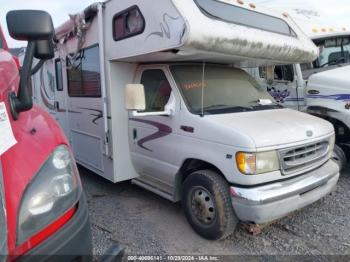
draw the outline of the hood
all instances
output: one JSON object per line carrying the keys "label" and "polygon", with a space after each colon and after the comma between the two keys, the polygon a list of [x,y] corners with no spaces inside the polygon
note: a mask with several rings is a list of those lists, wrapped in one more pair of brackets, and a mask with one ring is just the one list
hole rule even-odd
{"label": "hood", "polygon": [[5,259],[3,255],[7,254],[7,224],[6,217],[5,204],[4,195],[3,178],[3,174],[1,162],[1,155],[0,158],[0,226],[1,224],[0,231],[0,261],[4,261]]}
{"label": "hood", "polygon": [[311,75],[308,82],[308,86],[318,86],[323,87],[321,86],[330,87],[335,87],[338,89],[343,89],[347,91],[350,91],[350,77],[349,79],[350,71],[350,65],[346,65],[348,66],[337,67],[333,69],[321,72]]}
{"label": "hood", "polygon": [[[328,122],[314,116],[289,109],[278,109],[274,110],[258,111],[230,114],[214,115],[206,116],[207,119],[214,125],[235,130],[235,133],[239,132],[241,135],[248,136],[254,141],[256,148],[271,147],[279,147],[298,142],[306,141],[329,135],[334,132],[333,126]],[[308,136],[307,133],[312,133],[312,136]]]}

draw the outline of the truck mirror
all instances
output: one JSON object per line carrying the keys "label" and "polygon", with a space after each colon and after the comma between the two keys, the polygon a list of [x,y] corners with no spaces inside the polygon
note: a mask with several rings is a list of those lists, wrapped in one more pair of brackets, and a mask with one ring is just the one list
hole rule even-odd
{"label": "truck mirror", "polygon": [[[38,10],[15,10],[7,13],[6,17],[9,33],[13,39],[28,41],[28,44],[22,68],[20,72],[20,80],[18,92],[9,92],[9,99],[12,116],[14,120],[18,119],[20,113],[31,109],[33,105],[33,101],[28,89],[28,85],[32,71],[32,65],[34,56],[37,54],[38,57],[50,57],[52,50],[47,43],[53,41],[54,29],[51,17],[47,12]],[[49,41],[46,43],[39,41]]]}
{"label": "truck mirror", "polygon": [[41,59],[46,60],[54,58],[54,50],[53,43],[50,38],[50,40],[40,40],[36,41],[35,49],[34,53],[34,57],[38,59]]}
{"label": "truck mirror", "polygon": [[54,58],[54,49],[52,40],[39,40],[35,42],[34,58],[40,59],[40,60],[33,69],[32,68],[31,75],[32,75],[36,74],[40,69],[46,60]]}
{"label": "truck mirror", "polygon": [[146,109],[146,105],[144,87],[142,84],[128,84],[127,86],[126,84],[125,101],[125,106],[126,110],[133,111],[143,111]]}
{"label": "truck mirror", "polygon": [[49,40],[53,38],[54,29],[51,17],[47,12],[38,10],[15,10],[7,13],[6,20],[7,20],[8,30],[11,37],[17,40],[29,41],[40,40]]}

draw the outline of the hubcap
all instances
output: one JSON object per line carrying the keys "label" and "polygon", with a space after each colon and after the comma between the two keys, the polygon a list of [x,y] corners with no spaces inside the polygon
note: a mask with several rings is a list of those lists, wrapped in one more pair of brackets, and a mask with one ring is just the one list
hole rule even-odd
{"label": "hubcap", "polygon": [[216,213],[215,204],[214,204],[212,195],[205,189],[201,187],[197,187],[192,190],[191,195],[191,206],[192,212],[197,219],[202,223],[206,224],[210,224],[214,221]]}

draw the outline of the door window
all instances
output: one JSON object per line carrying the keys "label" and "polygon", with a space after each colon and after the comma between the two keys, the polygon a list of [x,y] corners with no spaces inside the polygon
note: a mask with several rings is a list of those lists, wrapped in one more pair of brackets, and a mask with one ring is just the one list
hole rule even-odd
{"label": "door window", "polygon": [[142,75],[141,82],[144,86],[146,101],[146,108],[144,112],[159,112],[164,111],[165,106],[169,100],[171,92],[171,88],[170,84],[165,75],[163,71],[158,69],[156,70],[148,70],[144,71]]}
{"label": "door window", "polygon": [[259,70],[260,78],[271,79],[278,81],[284,81],[293,82],[294,80],[294,70],[293,65],[277,65],[279,66],[267,67],[260,67]]}

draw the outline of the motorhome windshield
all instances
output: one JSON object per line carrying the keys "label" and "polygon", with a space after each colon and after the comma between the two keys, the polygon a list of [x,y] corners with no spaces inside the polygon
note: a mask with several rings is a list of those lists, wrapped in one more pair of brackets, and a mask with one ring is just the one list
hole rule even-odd
{"label": "motorhome windshield", "polygon": [[328,39],[321,41],[315,41],[315,43],[319,48],[320,54],[318,58],[314,63],[314,67],[317,68],[328,66],[350,62],[350,37],[339,37],[337,38]]}
{"label": "motorhome windshield", "polygon": [[[273,98],[259,86],[257,82],[244,71],[240,69],[216,65],[179,65],[171,66],[171,71],[176,83],[180,90],[191,112],[195,114],[201,114],[203,104],[203,114],[217,114],[238,112],[264,110],[278,108],[273,102]],[[259,102],[264,101],[272,101],[264,105]]]}

